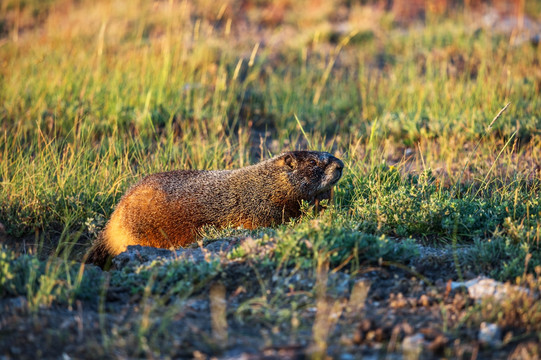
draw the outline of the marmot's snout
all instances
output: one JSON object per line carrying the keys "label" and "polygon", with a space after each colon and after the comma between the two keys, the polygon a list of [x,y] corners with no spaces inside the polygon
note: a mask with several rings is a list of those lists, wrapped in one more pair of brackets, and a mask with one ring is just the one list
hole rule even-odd
{"label": "marmot's snout", "polygon": [[326,156],[324,163],[324,175],[320,182],[319,192],[323,191],[327,191],[329,189],[337,183],[341,177],[344,166],[343,162],[339,159],[327,153],[324,153]]}
{"label": "marmot's snout", "polygon": [[332,171],[333,176],[333,180],[331,182],[333,186],[341,177],[344,166],[343,162],[339,159],[333,157],[333,162],[332,160],[331,164],[327,167],[331,169],[328,171]]}

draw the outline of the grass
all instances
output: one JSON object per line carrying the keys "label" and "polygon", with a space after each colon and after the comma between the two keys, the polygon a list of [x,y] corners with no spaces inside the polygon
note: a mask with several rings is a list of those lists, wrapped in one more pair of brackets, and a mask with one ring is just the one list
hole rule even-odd
{"label": "grass", "polygon": [[[207,292],[219,296],[208,306],[219,310],[211,329],[198,329],[203,339],[193,346],[208,355],[220,350],[220,340],[233,338],[223,321],[260,326],[268,344],[283,344],[280,334],[312,333],[313,357],[332,352],[332,333],[311,332],[312,325],[326,323],[337,334],[346,334],[348,325],[335,319],[348,316],[346,299],[358,276],[385,263],[408,269],[419,256],[418,244],[437,248],[468,247],[469,252],[455,256],[453,267],[505,280],[523,279],[534,289],[539,280],[541,221],[541,73],[538,69],[540,46],[472,20],[476,10],[449,8],[444,14],[428,9],[424,20],[408,19],[405,25],[399,14],[370,5],[268,1],[241,7],[240,3],[224,0],[219,7],[209,2],[56,1],[7,1],[0,6],[0,219],[6,230],[0,254],[0,300],[24,296],[31,314],[55,307],[75,307],[78,301],[100,309],[102,332],[96,339],[110,351],[129,355],[156,354],[166,341],[190,343],[190,336],[166,334],[178,323],[187,303]],[[231,229],[206,232],[210,238],[250,236],[261,253],[240,245],[228,257],[242,264],[242,276],[234,277],[231,267],[216,263],[164,262],[104,274],[78,264],[126,189],[147,174],[175,169],[233,169],[290,149],[328,150],[344,160],[346,168],[329,209],[318,216],[307,207],[303,216],[289,225],[253,232]],[[513,301],[484,310],[459,326],[473,326],[483,321],[495,321],[529,335],[539,330],[532,321],[520,321]],[[134,322],[111,321],[116,306],[107,298],[119,295],[137,315]],[[346,295],[337,291],[330,274],[348,274]],[[530,1],[521,12],[538,23],[540,2]],[[538,308],[529,306],[537,300],[519,298],[516,302],[528,307],[528,318],[538,318]],[[235,306],[223,310],[219,302],[239,290]],[[291,280],[301,273],[306,283]],[[319,316],[306,315],[313,306]],[[494,117],[507,104],[511,105],[499,116]]]}

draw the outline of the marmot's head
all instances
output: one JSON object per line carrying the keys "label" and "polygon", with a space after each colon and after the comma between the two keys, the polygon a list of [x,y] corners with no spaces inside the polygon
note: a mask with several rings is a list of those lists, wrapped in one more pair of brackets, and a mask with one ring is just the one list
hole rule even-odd
{"label": "marmot's head", "polygon": [[304,200],[312,200],[317,197],[324,198],[318,195],[329,192],[332,186],[336,184],[341,177],[344,165],[342,161],[326,152],[308,151],[291,151],[279,155],[276,159],[287,174],[288,179],[294,188],[298,190]]}

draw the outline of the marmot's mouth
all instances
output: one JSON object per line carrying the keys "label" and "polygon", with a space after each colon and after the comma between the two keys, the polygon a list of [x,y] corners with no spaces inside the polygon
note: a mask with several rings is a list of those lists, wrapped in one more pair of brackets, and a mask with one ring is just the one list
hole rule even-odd
{"label": "marmot's mouth", "polygon": [[333,177],[330,181],[329,183],[329,187],[333,186],[339,181],[342,176],[342,168],[337,168],[333,173]]}
{"label": "marmot's mouth", "polygon": [[331,181],[332,185],[336,184],[340,179],[342,176],[342,168],[338,168],[336,172],[335,170],[335,179],[334,179]]}
{"label": "marmot's mouth", "polygon": [[327,183],[323,182],[325,184],[322,188],[317,191],[316,195],[319,195],[330,190],[340,179],[342,175],[342,168],[339,168],[335,170],[331,176],[327,176],[330,177],[330,178]]}

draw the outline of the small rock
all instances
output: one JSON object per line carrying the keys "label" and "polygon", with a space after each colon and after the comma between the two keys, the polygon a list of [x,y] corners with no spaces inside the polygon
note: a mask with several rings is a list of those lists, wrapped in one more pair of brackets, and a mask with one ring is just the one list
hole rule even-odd
{"label": "small rock", "polygon": [[485,277],[477,277],[477,278],[464,282],[452,282],[451,286],[452,290],[462,287],[467,287],[469,295],[472,299],[480,300],[490,296],[499,301],[509,297],[511,293],[515,292],[519,293],[528,292],[526,289],[518,286],[514,286],[507,284]]}
{"label": "small rock", "polygon": [[446,345],[448,344],[449,340],[448,338],[442,335],[438,335],[434,340],[427,345],[427,349],[428,349],[434,353],[441,353],[443,352]]}
{"label": "small rock", "polygon": [[407,300],[403,295],[402,293],[398,293],[398,295],[391,294],[389,306],[394,309],[398,308],[402,308],[407,306],[408,305],[408,301]]}
{"label": "small rock", "polygon": [[430,301],[429,297],[424,294],[420,296],[420,298],[418,303],[422,306],[424,307],[428,307],[430,305]]}
{"label": "small rock", "polygon": [[205,247],[206,250],[212,253],[217,253],[228,250],[229,246],[231,245],[229,241],[223,240],[219,240],[213,242],[209,244]]}
{"label": "small rock", "polygon": [[363,319],[360,323],[358,328],[356,330],[353,335],[353,342],[356,344],[360,344],[364,341],[366,337],[365,335],[369,332],[372,327],[373,329],[373,323],[368,319]]}
{"label": "small rock", "polygon": [[10,309],[10,311],[23,312],[27,310],[28,308],[28,304],[27,299],[23,296],[19,296],[8,300],[7,302]]}
{"label": "small rock", "polygon": [[184,305],[185,308],[195,311],[200,313],[209,309],[209,303],[207,300],[193,299],[189,299]]}
{"label": "small rock", "polygon": [[[223,251],[229,248],[230,242],[225,240],[220,240],[208,244],[203,250],[200,248],[190,249],[192,248],[184,249],[172,250],[143,246],[139,245],[129,246],[126,251],[116,256],[113,260],[114,268],[118,269],[129,265],[130,266],[150,263],[156,260],[161,260],[170,261],[186,259],[192,260],[196,262],[209,260]],[[211,254],[210,259],[207,255]]]}
{"label": "small rock", "polygon": [[342,272],[335,273],[330,273],[329,275],[327,292],[336,296],[346,296],[349,292],[349,287],[350,275]]}
{"label": "small rock", "polygon": [[144,246],[138,245],[133,246],[128,246],[127,250],[118,255],[113,259],[113,263],[114,267],[118,269],[127,265],[140,264],[153,261],[159,259],[166,259],[173,258],[176,254],[176,252],[170,250],[158,248]]}
{"label": "small rock", "polygon": [[502,344],[501,340],[502,334],[501,330],[497,324],[482,322],[480,328],[480,330],[478,335],[478,339],[481,344],[487,345],[493,347],[498,347]]}
{"label": "small rock", "polygon": [[402,343],[402,348],[403,354],[405,359],[418,359],[422,352],[424,345],[425,341],[424,336],[420,333],[405,337]]}

